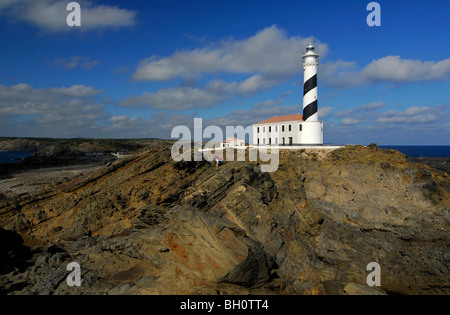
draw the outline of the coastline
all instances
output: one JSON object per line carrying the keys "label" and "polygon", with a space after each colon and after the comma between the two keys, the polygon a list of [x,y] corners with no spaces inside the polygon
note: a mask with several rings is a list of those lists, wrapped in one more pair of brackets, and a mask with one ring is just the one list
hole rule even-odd
{"label": "coastline", "polygon": [[32,157],[26,158],[22,161],[18,163],[0,164],[0,180],[9,178],[15,174],[41,169],[46,169],[58,167],[65,168],[63,167],[90,165],[100,165],[108,163],[108,162],[116,159],[114,156],[105,154],[106,155],[88,156],[77,156],[73,155],[63,156],[43,156],[33,155]]}
{"label": "coastline", "polygon": [[[33,248],[33,259],[13,256],[0,277],[0,285],[6,294],[193,294],[225,292],[229,294],[333,294],[360,293],[361,273],[366,271],[367,263],[380,257],[384,274],[383,287],[369,292],[389,294],[448,294],[448,282],[443,273],[447,252],[449,185],[448,176],[435,172],[431,167],[407,162],[406,156],[394,150],[384,150],[374,146],[351,146],[336,150],[323,158],[290,150],[280,154],[280,167],[276,173],[262,173],[258,162],[227,162],[220,168],[208,162],[173,162],[170,145],[162,144],[147,150],[138,156],[117,160],[92,173],[82,166],[64,169],[69,176],[79,176],[31,196],[5,200],[0,227],[23,239],[22,245],[12,249],[17,252]],[[66,266],[76,260],[84,270],[83,279],[89,284],[74,291],[65,285]],[[63,168],[29,170],[38,178],[63,176]],[[20,263],[28,263],[21,270],[11,273]],[[46,287],[49,278],[55,280],[54,285]],[[23,172],[24,178],[31,178],[29,173]],[[303,278],[298,280],[299,269]]]}
{"label": "coastline", "polygon": [[9,173],[9,176],[0,179],[0,194],[9,198],[14,197],[18,197],[35,194],[49,186],[53,185],[57,185],[70,180],[78,176],[82,176],[93,171],[98,170],[104,166],[104,163],[95,163],[93,164],[82,164],[66,166],[60,166],[23,170]]}
{"label": "coastline", "polygon": [[[47,157],[41,158],[31,157],[19,163],[11,164],[0,164],[0,196],[8,198],[31,196],[35,194],[49,186],[55,185],[59,185],[76,177],[85,175],[91,172],[96,171],[113,161],[117,160],[116,156],[105,154],[94,157],[77,157],[73,156],[65,157]],[[412,163],[426,165],[445,176],[450,173],[450,158],[446,157],[415,157],[407,156],[407,162]]]}
{"label": "coastline", "polygon": [[26,157],[19,163],[0,164],[0,180],[7,179],[11,179],[15,174],[40,169],[45,169],[57,167],[61,167],[64,172],[64,167],[100,165],[105,164],[116,159],[111,153],[114,152],[119,152],[124,155],[136,152],[143,149],[155,140],[149,139],[65,139],[18,138],[0,138],[0,150],[4,152],[35,152],[32,156]]}

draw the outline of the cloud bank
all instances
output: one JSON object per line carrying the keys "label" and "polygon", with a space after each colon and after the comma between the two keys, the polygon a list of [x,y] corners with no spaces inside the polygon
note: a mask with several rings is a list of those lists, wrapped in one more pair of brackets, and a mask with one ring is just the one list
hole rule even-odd
{"label": "cloud bank", "polygon": [[115,6],[101,5],[96,5],[94,1],[77,1],[81,7],[81,27],[68,27],[66,20],[69,13],[67,10],[68,1],[52,0],[0,0],[0,13],[7,17],[36,26],[45,31],[54,32],[77,30],[83,31],[101,29],[116,28],[133,26],[136,22],[136,12],[120,8]]}
{"label": "cloud bank", "polygon": [[[289,78],[299,74],[299,60],[301,53],[313,38],[289,37],[283,30],[276,26],[272,26],[264,29],[249,38],[240,40],[232,38],[210,43],[204,47],[190,50],[181,50],[167,57],[152,56],[141,61],[132,78],[137,81],[165,81],[177,78],[191,78],[203,74],[231,73],[236,74],[254,74],[258,73],[262,76],[273,78]],[[315,41],[318,49],[324,57],[328,49],[327,45]]]}
{"label": "cloud bank", "polygon": [[[219,104],[228,99],[238,97],[248,97],[275,87],[301,74],[301,53],[310,41],[314,41],[322,56],[326,55],[328,49],[327,45],[313,39],[294,36],[289,37],[283,30],[274,25],[257,32],[254,36],[244,39],[237,39],[231,38],[209,43],[200,48],[179,51],[167,57],[152,56],[141,61],[132,77],[133,81],[145,81],[162,82],[182,79],[186,82],[192,82],[205,76],[214,78],[201,87],[181,86],[162,89],[155,93],[146,92],[139,96],[132,96],[121,102],[120,106],[129,106],[138,108],[151,107],[157,109],[180,110],[211,107]],[[226,81],[221,78],[228,75],[242,77],[242,80]]]}
{"label": "cloud bank", "polygon": [[450,58],[439,61],[425,61],[410,59],[404,59],[400,56],[387,56],[382,58],[375,60],[360,70],[355,70],[356,66],[356,62],[350,62],[340,61],[325,63],[323,66],[323,70],[319,68],[323,76],[322,78],[326,84],[335,87],[353,87],[363,85],[367,85],[384,83],[393,84],[402,84],[420,82],[446,80],[450,72]]}

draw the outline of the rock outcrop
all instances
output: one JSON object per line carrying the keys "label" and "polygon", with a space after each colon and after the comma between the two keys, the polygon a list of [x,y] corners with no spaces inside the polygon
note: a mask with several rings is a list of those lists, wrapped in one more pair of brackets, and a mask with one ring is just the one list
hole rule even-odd
{"label": "rock outcrop", "polygon": [[[360,146],[343,148],[326,154],[304,151],[281,151],[279,170],[273,173],[260,173],[260,162],[227,162],[220,168],[209,162],[173,162],[169,145],[155,144],[145,152],[108,165],[99,171],[53,186],[31,198],[0,201],[0,227],[20,235],[33,257],[16,269],[5,268],[0,277],[2,292],[12,294],[213,294],[225,292],[229,294],[265,293],[290,294],[450,294],[449,265],[450,180],[441,172],[437,172],[426,165],[409,163],[404,155],[396,151]],[[366,286],[367,264],[377,261],[381,267],[381,287],[370,288]],[[81,287],[68,287],[66,266],[71,262],[80,263],[82,283]]]}
{"label": "rock outcrop", "polygon": [[13,138],[9,139],[5,138],[7,139],[0,139],[0,151],[21,151],[30,152],[37,151],[42,148],[45,146],[37,140],[25,139],[17,139]]}

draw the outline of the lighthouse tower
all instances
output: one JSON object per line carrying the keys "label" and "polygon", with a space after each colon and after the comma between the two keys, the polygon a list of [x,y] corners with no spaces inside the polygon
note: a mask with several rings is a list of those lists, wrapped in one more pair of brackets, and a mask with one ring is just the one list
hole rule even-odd
{"label": "lighthouse tower", "polygon": [[303,110],[303,119],[301,137],[301,144],[319,145],[323,145],[323,122],[319,121],[318,112],[318,102],[317,79],[317,71],[319,63],[319,54],[315,51],[315,47],[310,43],[305,52],[302,56],[303,60],[304,76],[304,87]]}

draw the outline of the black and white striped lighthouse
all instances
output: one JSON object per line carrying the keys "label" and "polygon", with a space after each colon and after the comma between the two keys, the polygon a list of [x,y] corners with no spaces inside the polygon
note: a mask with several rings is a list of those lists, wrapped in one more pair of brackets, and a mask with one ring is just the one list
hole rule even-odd
{"label": "black and white striped lighthouse", "polygon": [[304,86],[303,109],[303,118],[301,140],[302,138],[302,144],[316,144],[318,145],[323,144],[323,123],[319,121],[318,112],[318,104],[317,73],[319,62],[319,54],[315,51],[315,47],[310,43],[305,52],[302,56],[303,60],[304,76]]}

